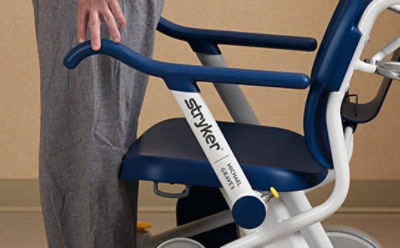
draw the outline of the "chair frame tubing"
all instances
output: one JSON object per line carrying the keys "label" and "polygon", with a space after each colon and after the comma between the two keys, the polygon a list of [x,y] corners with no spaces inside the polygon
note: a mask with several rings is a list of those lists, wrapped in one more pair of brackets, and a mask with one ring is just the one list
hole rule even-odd
{"label": "chair frame tubing", "polygon": [[[257,228],[250,230],[242,229],[243,237],[223,246],[223,248],[258,247],[268,248],[279,247],[321,247],[333,247],[320,222],[338,210],[346,198],[348,192],[350,181],[349,163],[353,148],[353,137],[351,128],[346,128],[344,132],[340,110],[343,99],[349,87],[352,76],[355,70],[371,73],[376,72],[376,66],[360,60],[361,55],[369,39],[369,35],[376,20],[380,13],[392,6],[400,6],[400,0],[374,0],[368,6],[360,20],[358,27],[362,35],[339,90],[330,93],[328,102],[326,115],[328,134],[334,168],[320,185],[306,191],[311,191],[325,184],[335,180],[335,186],[329,198],[319,206],[312,207],[303,191],[281,193],[281,199],[273,199],[268,205],[267,217],[263,224]],[[192,128],[210,163],[214,162],[216,157],[206,149],[208,145],[191,120],[193,115],[188,109],[185,100],[194,98],[198,104],[202,106],[208,122],[213,126],[213,133],[217,133],[218,140],[222,140],[222,145],[229,156],[244,186],[242,190],[235,191],[230,189],[224,178],[219,175],[220,168],[214,168],[223,186],[221,190],[230,208],[237,199],[246,195],[259,197],[261,192],[253,191],[235,158],[206,104],[199,93],[172,91],[187,120]],[[148,247],[156,247],[158,241],[176,237],[187,237],[233,222],[228,210],[187,224],[148,238]],[[233,118],[236,122],[259,125],[258,120],[240,89],[237,85],[215,84],[217,90]],[[221,67],[227,67],[222,55],[209,55],[197,53],[199,59],[203,65]]]}

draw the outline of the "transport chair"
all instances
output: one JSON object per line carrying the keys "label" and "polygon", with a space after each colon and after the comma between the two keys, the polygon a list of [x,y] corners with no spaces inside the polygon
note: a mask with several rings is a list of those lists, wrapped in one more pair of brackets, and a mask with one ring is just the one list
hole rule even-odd
{"label": "transport chair", "polygon": [[[219,44],[310,51],[317,49],[317,42],[314,38],[231,32],[190,28],[177,25],[165,19],[161,19],[158,28],[160,32],[175,38],[187,41],[204,66],[185,65],[161,62],[143,56],[120,44],[103,39],[101,51],[92,51],[89,41],[79,45],[66,56],[64,63],[68,68],[75,68],[86,57],[97,54],[108,55],[142,72],[162,78],[174,96],[185,117],[165,120],[148,129],[130,148],[123,161],[119,177],[124,180],[146,180],[154,182],[154,189],[157,194],[168,197],[186,198],[192,188],[199,186],[220,189],[229,209],[179,226],[165,232],[142,239],[138,247],[158,247],[163,248],[178,247],[205,247],[190,237],[234,222],[240,229],[241,236],[221,247],[228,248],[275,247],[372,248],[381,247],[374,239],[358,230],[347,228],[324,229],[320,222],[337,211],[347,196],[350,180],[349,167],[353,146],[353,135],[358,124],[369,122],[376,117],[384,101],[392,80],[400,80],[400,36],[367,60],[361,57],[376,19],[383,10],[390,9],[400,14],[400,0],[340,0],[320,45],[311,74],[239,69],[227,68],[218,46]],[[238,84],[309,90],[304,112],[304,135],[277,127],[261,126],[240,89]],[[348,91],[354,71],[383,75],[383,80],[375,98],[371,102],[363,104],[351,102]],[[234,123],[216,121],[205,103],[197,86],[198,81],[213,83],[233,118]],[[334,180],[334,188],[328,199],[320,205],[312,207],[304,194]],[[185,184],[186,188],[180,195],[163,192],[158,188],[158,183]],[[213,200],[206,199],[198,209],[213,205]],[[189,215],[197,210],[187,209]],[[400,26],[400,21],[393,24]]]}

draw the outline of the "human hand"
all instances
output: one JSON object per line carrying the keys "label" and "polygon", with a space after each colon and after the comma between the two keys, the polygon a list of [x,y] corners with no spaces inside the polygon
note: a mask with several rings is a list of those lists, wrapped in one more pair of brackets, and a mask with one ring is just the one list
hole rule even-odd
{"label": "human hand", "polygon": [[103,18],[110,32],[110,34],[114,42],[120,42],[121,36],[117,26],[116,20],[120,26],[124,27],[126,24],[126,20],[124,16],[119,3],[118,0],[78,0],[78,16],[77,14],[78,22],[77,29],[78,42],[82,44],[86,39],[87,26],[89,22],[89,26],[91,37],[91,42],[93,50],[99,50],[101,46],[100,36],[101,30],[101,22],[100,18]]}

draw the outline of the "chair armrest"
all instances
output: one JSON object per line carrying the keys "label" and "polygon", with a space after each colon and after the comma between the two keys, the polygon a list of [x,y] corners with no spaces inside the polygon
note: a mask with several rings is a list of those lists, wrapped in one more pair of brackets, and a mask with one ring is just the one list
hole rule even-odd
{"label": "chair armrest", "polygon": [[294,50],[313,51],[317,48],[317,42],[314,38],[304,37],[288,36],[265,34],[238,32],[201,29],[187,27],[175,24],[163,18],[161,18],[158,25],[157,30],[164,34],[177,39],[187,41],[195,52],[207,54],[221,54],[218,45],[221,44],[243,46],[259,47]]}
{"label": "chair armrest", "polygon": [[135,52],[124,45],[103,39],[100,51],[95,51],[91,49],[90,41],[81,44],[70,51],[64,60],[64,65],[68,68],[73,69],[84,59],[89,56],[96,54],[108,55],[144,73],[163,78],[169,89],[183,91],[198,91],[196,84],[197,81],[202,81],[218,83],[226,83],[265,86],[301,89],[307,88],[310,84],[310,80],[308,76],[304,74],[281,72],[224,68],[176,64],[157,61],[146,57]]}

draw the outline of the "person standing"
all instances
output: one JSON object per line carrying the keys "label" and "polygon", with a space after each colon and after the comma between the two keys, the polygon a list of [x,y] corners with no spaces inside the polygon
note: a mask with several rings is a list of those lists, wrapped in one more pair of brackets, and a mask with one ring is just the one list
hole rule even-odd
{"label": "person standing", "polygon": [[152,56],[155,30],[163,8],[163,0],[32,0],[34,9],[40,68],[41,116],[39,160],[39,178],[41,203],[49,248],[135,247],[136,199],[130,202],[127,192],[137,192],[137,182],[131,183],[129,191],[127,183],[118,180],[119,169],[123,156],[136,138],[137,123],[148,79],[148,76],[106,56],[92,56],[81,63],[76,70],[65,69],[62,63],[64,57],[71,48],[90,37],[93,50],[101,49],[100,37],[108,38],[121,43],[148,57]]}

